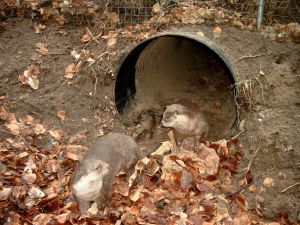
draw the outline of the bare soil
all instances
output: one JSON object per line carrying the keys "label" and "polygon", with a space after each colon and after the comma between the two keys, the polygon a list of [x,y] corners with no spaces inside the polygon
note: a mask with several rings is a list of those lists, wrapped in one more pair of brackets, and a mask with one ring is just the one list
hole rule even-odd
{"label": "bare soil", "polygon": [[[65,132],[63,142],[67,142],[73,134],[86,130],[87,136],[81,143],[88,146],[93,138],[101,134],[115,131],[128,133],[132,128],[125,126],[115,108],[114,97],[114,83],[118,67],[128,51],[136,44],[129,39],[119,38],[116,45],[108,50],[105,40],[99,39],[99,43],[94,41],[86,46],[79,40],[86,30],[78,29],[61,28],[53,24],[48,26],[42,34],[36,34],[32,27],[31,20],[24,19],[11,21],[8,27],[0,35],[0,93],[8,94],[7,108],[18,116],[30,114],[53,129],[61,129]],[[300,181],[300,141],[299,137],[300,127],[300,116],[299,112],[300,98],[300,45],[273,42],[262,37],[259,33],[241,30],[228,26],[222,26],[222,33],[215,41],[223,50],[233,66],[240,90],[240,121],[245,119],[244,131],[239,137],[239,150],[245,158],[236,179],[241,180],[244,175],[243,169],[251,163],[250,168],[254,176],[271,177],[274,181],[274,186],[267,188],[258,183],[256,191],[250,192],[247,188],[244,192],[250,207],[268,218],[276,218],[276,213],[287,211],[291,217],[296,218],[300,212],[300,196],[299,185],[282,192],[286,188]],[[66,66],[73,62],[73,58],[69,53],[75,48],[78,52],[84,48],[93,52],[99,59],[91,66],[84,64],[70,83],[64,77]],[[40,67],[40,87],[36,90],[32,90],[28,85],[22,85],[18,80],[18,76],[33,62]],[[213,26],[202,25],[195,27],[189,27],[181,28],[202,32],[209,37],[213,38]],[[38,56],[35,51],[35,46],[39,41],[47,44],[49,52],[46,56]],[[51,136],[36,141],[36,145],[47,148],[51,147]],[[0,142],[9,137],[3,124],[0,124]],[[57,116],[57,112],[62,109],[68,113],[64,122]],[[248,87],[252,85],[250,95],[246,95],[242,88]]]}

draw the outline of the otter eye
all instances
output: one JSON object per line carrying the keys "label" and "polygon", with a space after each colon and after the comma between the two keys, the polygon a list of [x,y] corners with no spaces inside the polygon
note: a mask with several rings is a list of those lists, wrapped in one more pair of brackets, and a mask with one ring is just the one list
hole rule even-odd
{"label": "otter eye", "polygon": [[101,170],[102,166],[101,168],[101,165],[98,165],[96,168],[96,170]]}

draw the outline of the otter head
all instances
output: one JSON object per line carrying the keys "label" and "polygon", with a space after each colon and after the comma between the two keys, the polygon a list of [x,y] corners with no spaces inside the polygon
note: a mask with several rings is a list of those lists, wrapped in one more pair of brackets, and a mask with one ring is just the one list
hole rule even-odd
{"label": "otter head", "polygon": [[102,188],[103,182],[103,177],[108,174],[109,170],[109,165],[105,162],[101,160],[97,159],[91,159],[87,162],[84,162],[83,166],[85,170],[84,171],[81,175],[79,179],[74,183],[73,184],[73,191],[76,196],[81,199],[89,200],[93,200],[100,192]]}
{"label": "otter head", "polygon": [[161,122],[163,126],[168,127],[175,127],[178,122],[178,120],[180,116],[183,112],[184,108],[184,106],[178,104],[175,104],[167,106],[165,111],[163,115],[162,121]]}

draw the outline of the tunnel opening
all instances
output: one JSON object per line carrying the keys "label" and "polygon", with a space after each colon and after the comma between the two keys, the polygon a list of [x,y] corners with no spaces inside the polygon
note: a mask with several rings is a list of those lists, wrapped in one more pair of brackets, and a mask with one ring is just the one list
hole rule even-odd
{"label": "tunnel opening", "polygon": [[167,34],[153,37],[141,43],[131,50],[121,65],[117,76],[115,90],[115,100],[117,109],[120,114],[127,118],[135,119],[139,113],[145,109],[156,108],[160,108],[181,99],[187,99],[200,105],[201,108],[208,121],[210,128],[209,139],[214,140],[228,136],[229,131],[237,117],[236,104],[234,96],[235,91],[235,77],[229,62],[218,47],[208,39],[178,34]]}

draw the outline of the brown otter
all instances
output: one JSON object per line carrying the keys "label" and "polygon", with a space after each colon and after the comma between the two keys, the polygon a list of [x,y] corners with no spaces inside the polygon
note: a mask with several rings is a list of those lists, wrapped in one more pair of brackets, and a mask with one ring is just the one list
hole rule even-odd
{"label": "brown otter", "polygon": [[[91,205],[92,202],[96,202],[98,209],[103,209],[111,194],[112,186],[114,178],[121,170],[127,171],[131,170],[138,160],[148,155],[158,148],[160,144],[154,143],[149,147],[145,146],[139,147],[131,136],[119,133],[113,133],[101,137],[91,146],[90,151],[86,154],[81,162],[74,172],[71,183],[72,192],[78,204],[79,210],[81,214],[86,214]],[[146,150],[141,150],[142,147]]]}
{"label": "brown otter", "polygon": [[[182,100],[177,103],[167,106],[165,111],[163,115],[162,122],[163,126],[172,128],[180,134],[188,136],[194,136],[194,150],[197,151],[199,150],[199,143],[202,138],[208,133],[209,127],[206,121],[204,116],[201,111],[199,106],[196,104],[187,100]],[[178,145],[175,137],[174,140],[174,151],[178,150]]]}

